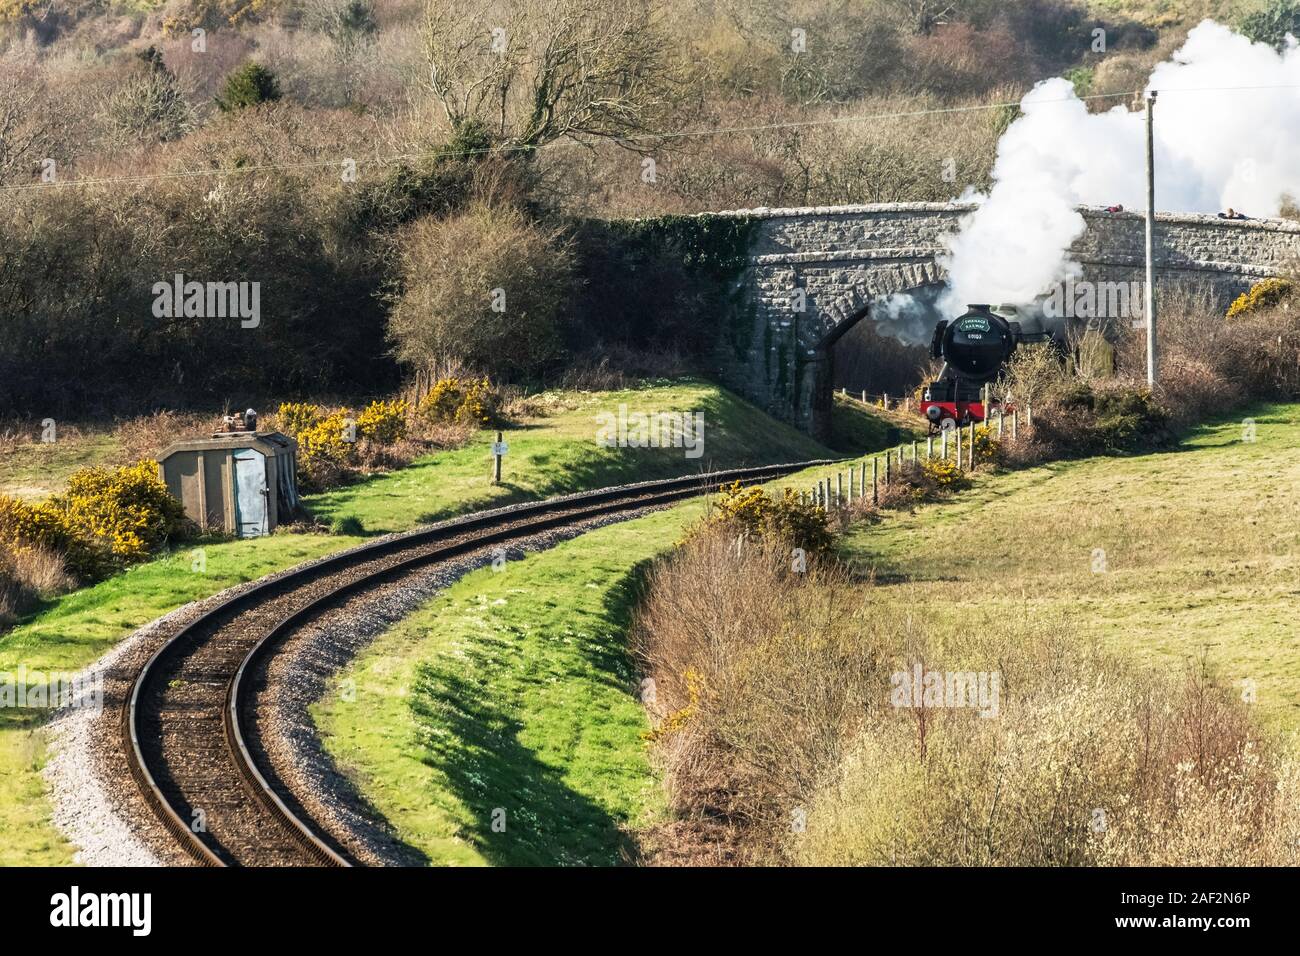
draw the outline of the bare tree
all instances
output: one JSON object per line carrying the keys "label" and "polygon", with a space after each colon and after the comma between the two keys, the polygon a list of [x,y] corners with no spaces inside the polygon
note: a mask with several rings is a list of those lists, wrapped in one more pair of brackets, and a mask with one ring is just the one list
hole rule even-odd
{"label": "bare tree", "polygon": [[946,24],[957,11],[960,2],[949,0],[886,0],[886,5],[890,7],[906,21],[914,34],[924,36],[928,35],[937,27]]}
{"label": "bare tree", "polygon": [[675,74],[672,50],[646,0],[431,0],[426,7],[425,48],[430,86],[453,128],[472,120],[483,123],[513,147],[532,148],[563,138],[589,141],[603,139],[636,149],[647,144],[671,108]]}
{"label": "bare tree", "polygon": [[49,101],[45,81],[34,68],[0,71],[0,181],[12,181],[29,178],[40,159],[48,156],[63,114]]}

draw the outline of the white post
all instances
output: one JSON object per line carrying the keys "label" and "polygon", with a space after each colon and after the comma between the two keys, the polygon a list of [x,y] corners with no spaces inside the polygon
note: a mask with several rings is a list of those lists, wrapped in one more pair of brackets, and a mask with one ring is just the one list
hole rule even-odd
{"label": "white post", "polygon": [[1154,156],[1153,113],[1157,92],[1151,91],[1146,98],[1146,152],[1147,198],[1145,241],[1145,257],[1146,285],[1144,301],[1147,323],[1147,379],[1149,387],[1155,387],[1158,364],[1157,355],[1156,316],[1154,280],[1155,183]]}

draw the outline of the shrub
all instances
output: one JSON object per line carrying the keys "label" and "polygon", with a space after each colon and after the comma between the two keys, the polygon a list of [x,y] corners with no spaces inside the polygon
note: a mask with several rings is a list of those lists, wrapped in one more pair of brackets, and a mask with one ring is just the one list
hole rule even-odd
{"label": "shrub", "polygon": [[1269,278],[1256,283],[1246,292],[1242,293],[1229,307],[1226,314],[1228,319],[1276,308],[1294,298],[1297,292],[1296,284],[1292,280],[1281,278]]}
{"label": "shrub", "polygon": [[824,555],[830,551],[833,541],[826,511],[818,505],[802,503],[795,489],[785,488],[779,497],[771,497],[759,486],[744,487],[738,482],[722,487],[705,526],[724,526],[736,533],[765,538],[788,547],[800,548],[811,555]]}
{"label": "shrub", "polygon": [[86,582],[101,579],[129,564],[141,561],[170,540],[183,536],[186,530],[182,504],[171,496],[157,474],[157,465],[150,460],[114,469],[82,468],[69,476],[67,491],[31,506],[11,499],[0,499],[0,536],[18,548],[45,548],[63,555],[67,569]]}
{"label": "shrub", "polygon": [[231,112],[264,103],[277,101],[282,97],[277,77],[270,70],[256,63],[248,63],[236,70],[228,76],[216,101],[222,112]]}
{"label": "shrub", "polygon": [[297,437],[300,432],[316,424],[320,417],[321,411],[318,405],[303,403],[282,403],[277,412],[277,421],[280,428],[293,437]]}
{"label": "shrub", "polygon": [[335,535],[350,536],[362,536],[365,532],[364,526],[360,518],[353,515],[334,517],[330,524],[330,533]]}
{"label": "shrub", "polygon": [[407,419],[410,409],[408,401],[398,399],[390,401],[378,400],[374,401],[357,416],[356,425],[359,434],[368,440],[381,445],[390,445],[405,438],[407,434]]}
{"label": "shrub", "polygon": [[420,369],[434,369],[456,360],[506,380],[534,376],[550,366],[561,352],[559,319],[567,304],[572,277],[571,255],[557,233],[531,222],[518,210],[478,204],[463,212],[442,219],[426,217],[406,227],[401,244],[400,266],[402,293],[396,298],[389,319],[389,332],[399,360]]}
{"label": "shrub", "polygon": [[450,377],[438,380],[420,402],[419,413],[431,422],[443,424],[455,423],[480,428],[489,427],[498,422],[500,417],[501,397],[500,393],[487,378],[475,379],[464,379]]}
{"label": "shrub", "polygon": [[307,488],[314,490],[327,488],[339,482],[356,460],[355,422],[350,425],[346,411],[339,410],[319,417],[312,423],[300,429],[295,436],[298,442],[298,458],[300,473]]}
{"label": "shrub", "polygon": [[1059,390],[1052,401],[1034,410],[1032,438],[1044,458],[1062,458],[1080,455],[1129,453],[1162,444],[1170,438],[1170,415],[1145,386],[1122,384],[1096,390],[1086,383],[1075,381],[1066,388]]}
{"label": "shrub", "polygon": [[194,126],[193,113],[185,99],[175,76],[164,64],[156,48],[151,46],[139,55],[146,67],[134,73],[111,94],[107,104],[107,118],[116,137],[130,144],[150,142],[167,142],[178,139]]}
{"label": "shrub", "polygon": [[[0,630],[9,626],[22,614],[32,609],[40,600],[71,590],[76,582],[66,570],[63,557],[51,548],[36,544],[19,547],[5,538],[0,528]],[[0,509],[5,508],[5,499],[0,498]]]}
{"label": "shrub", "polygon": [[924,479],[942,489],[954,489],[962,486],[967,481],[954,459],[940,458],[923,459],[919,466]]}
{"label": "shrub", "polygon": [[[1252,722],[1238,692],[1200,666],[1170,677],[1082,641],[1065,615],[1043,608],[956,618],[935,607],[894,604],[883,588],[869,593],[866,614],[860,586],[835,566],[820,563],[803,576],[786,573],[787,552],[768,544],[736,549],[730,535],[718,529],[694,537],[652,568],[632,632],[635,654],[657,689],[651,712],[658,754],[664,763],[676,823],[654,843],[687,862],[796,863],[818,865],[1294,865],[1300,854],[1300,766]],[[926,671],[998,674],[999,694],[977,707],[896,707],[896,677],[918,664]],[[791,812],[805,810],[807,824],[792,835]],[[1104,809],[1106,828],[1096,830],[1097,808]],[[997,709],[992,720],[980,716],[986,703]]]}

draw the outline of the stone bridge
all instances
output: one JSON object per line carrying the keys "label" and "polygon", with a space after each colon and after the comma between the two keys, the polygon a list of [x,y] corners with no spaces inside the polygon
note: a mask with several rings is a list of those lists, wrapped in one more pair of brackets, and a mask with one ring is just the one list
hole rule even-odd
{"label": "stone bridge", "polygon": [[[944,251],[943,237],[957,230],[960,218],[975,207],[965,204],[920,203],[837,207],[747,210],[715,214],[720,217],[746,217],[754,223],[737,298],[741,306],[722,376],[735,389],[779,418],[821,437],[827,436],[832,398],[832,350],[836,341],[869,313],[870,304],[879,297],[944,281],[936,257]],[[1205,215],[1165,214],[1158,216],[1156,239],[1157,280],[1208,285],[1226,300],[1262,278],[1277,275],[1287,261],[1300,254],[1300,223],[1280,220],[1229,221]],[[1130,281],[1144,278],[1144,216],[1084,207],[1086,230],[1071,252],[1091,281]]]}

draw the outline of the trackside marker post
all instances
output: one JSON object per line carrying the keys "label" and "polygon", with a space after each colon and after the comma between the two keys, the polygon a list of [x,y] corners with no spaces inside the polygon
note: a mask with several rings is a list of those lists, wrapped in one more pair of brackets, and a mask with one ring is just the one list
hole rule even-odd
{"label": "trackside marker post", "polygon": [[492,453],[494,458],[493,473],[493,484],[500,484],[502,479],[502,460],[508,449],[508,445],[503,439],[503,432],[497,431],[495,440],[492,446]]}

